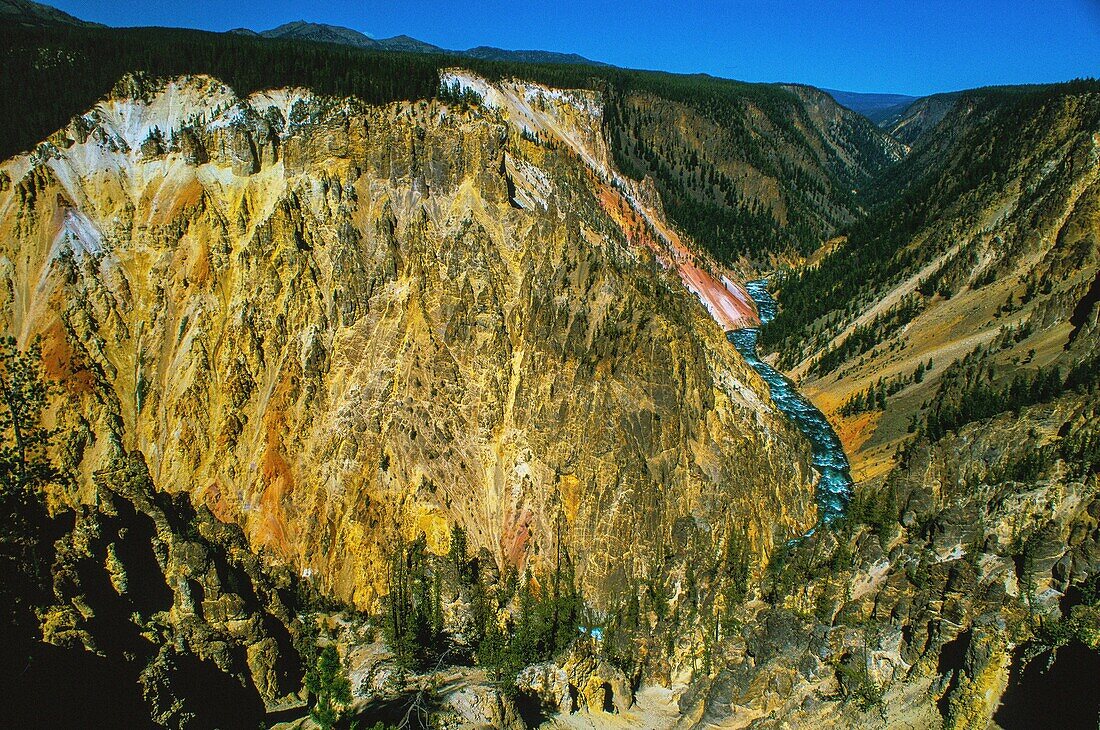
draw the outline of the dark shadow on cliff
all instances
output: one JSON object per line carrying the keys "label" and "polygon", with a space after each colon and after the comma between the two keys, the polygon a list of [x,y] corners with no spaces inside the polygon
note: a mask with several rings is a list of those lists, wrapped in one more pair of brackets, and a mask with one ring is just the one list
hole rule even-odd
{"label": "dark shadow on cliff", "polygon": [[86,728],[90,727],[153,728],[147,709],[143,702],[139,684],[129,667],[80,649],[71,649],[40,642],[5,642],[0,651],[0,681],[4,700],[0,705],[0,726],[35,728]]}
{"label": "dark shadow on cliff", "polygon": [[1097,679],[1100,675],[1100,653],[1078,642],[1073,642],[1058,649],[1054,656],[1046,652],[1033,659],[1021,670],[1019,662],[1014,663],[1008,687],[1003,695],[1001,705],[994,716],[995,722],[1007,730],[1047,727],[1082,728],[1096,728],[1100,719],[1100,695],[1097,691]]}

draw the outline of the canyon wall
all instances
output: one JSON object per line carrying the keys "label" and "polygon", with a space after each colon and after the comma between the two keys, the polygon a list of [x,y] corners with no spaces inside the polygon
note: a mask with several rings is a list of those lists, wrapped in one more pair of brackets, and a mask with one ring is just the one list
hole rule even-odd
{"label": "canyon wall", "polygon": [[457,523],[502,566],[542,569],[560,539],[594,605],[635,581],[713,562],[733,536],[747,535],[757,559],[816,520],[807,445],[772,406],[764,386],[682,284],[666,253],[638,243],[639,236],[662,244],[657,211],[643,214],[600,157],[588,159],[575,141],[600,149],[598,97],[588,92],[536,92],[547,123],[536,136],[508,105],[420,102],[374,107],[289,89],[240,98],[212,77],[185,77],[163,82],[128,76],[108,98],[32,151],[0,165],[0,322],[24,344],[41,336],[47,370],[63,387],[54,410],[68,486],[54,497],[72,503],[93,499],[92,478],[121,455],[141,452],[157,489],[182,493],[244,529],[253,548],[362,608],[374,608],[386,584],[385,562],[396,540],[426,535],[430,550],[444,552]]}

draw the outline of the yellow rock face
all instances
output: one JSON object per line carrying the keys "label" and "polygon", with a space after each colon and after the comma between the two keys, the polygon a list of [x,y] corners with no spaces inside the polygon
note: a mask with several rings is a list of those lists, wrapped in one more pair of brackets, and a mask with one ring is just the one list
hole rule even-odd
{"label": "yellow rock face", "polygon": [[[297,91],[271,91],[242,101],[218,81],[197,76],[157,85],[133,79],[32,153],[0,165],[0,319],[23,342],[41,334],[47,367],[65,388],[56,415],[65,438],[59,454],[76,487],[69,500],[89,499],[91,475],[116,453],[141,450],[159,489],[188,492],[222,518],[242,524],[256,549],[310,573],[328,589],[368,609],[385,589],[385,558],[396,536],[427,535],[429,549],[442,553],[457,522],[502,565],[537,568],[561,534],[588,596],[598,604],[627,582],[692,555],[713,557],[732,532],[746,532],[759,555],[815,518],[807,447],[769,403],[765,386],[742,361],[700,304],[625,235],[599,204],[599,159],[585,159],[574,142],[530,143],[519,134],[514,110],[502,105],[463,110],[426,102],[374,108]],[[599,108],[551,96],[546,128],[599,148]]]}

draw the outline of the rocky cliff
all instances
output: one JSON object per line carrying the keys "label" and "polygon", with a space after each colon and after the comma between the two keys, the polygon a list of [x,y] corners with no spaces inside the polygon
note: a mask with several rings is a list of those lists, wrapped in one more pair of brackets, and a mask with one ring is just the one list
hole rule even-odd
{"label": "rocky cliff", "polygon": [[680,571],[687,559],[716,554],[734,531],[747,536],[757,555],[813,524],[815,512],[806,446],[768,402],[765,388],[667,265],[668,255],[636,243],[642,237],[663,243],[656,214],[615,187],[602,159],[585,151],[601,149],[598,99],[586,91],[569,94],[515,84],[507,94],[539,97],[541,127],[535,130],[508,105],[419,102],[375,107],[295,90],[269,91],[242,100],[217,80],[199,76],[160,81],[129,77],[107,98],[35,149],[0,166],[3,327],[24,342],[41,335],[46,366],[65,388],[56,423],[65,437],[59,458],[75,487],[64,499],[75,504],[93,499],[93,474],[119,458],[141,452],[157,489],[182,494],[245,530],[253,549],[362,608],[373,608],[386,587],[383,564],[393,537],[426,534],[430,551],[444,552],[454,523],[505,566],[537,568],[559,539],[578,564],[578,579],[595,605],[639,576]]}

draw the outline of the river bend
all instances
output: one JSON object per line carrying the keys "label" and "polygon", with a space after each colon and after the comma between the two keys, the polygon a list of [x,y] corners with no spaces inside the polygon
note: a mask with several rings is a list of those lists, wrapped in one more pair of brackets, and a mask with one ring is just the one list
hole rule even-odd
{"label": "river bend", "polygon": [[[728,332],[727,337],[745,359],[768,383],[773,401],[781,412],[789,418],[811,443],[813,467],[820,475],[816,493],[821,523],[828,523],[842,516],[851,494],[852,482],[848,460],[838,437],[822,413],[799,392],[793,382],[760,358],[757,352],[759,328],[748,328]],[[768,291],[766,279],[746,283],[746,289],[756,304],[762,324],[769,322],[777,313],[777,304]]]}

